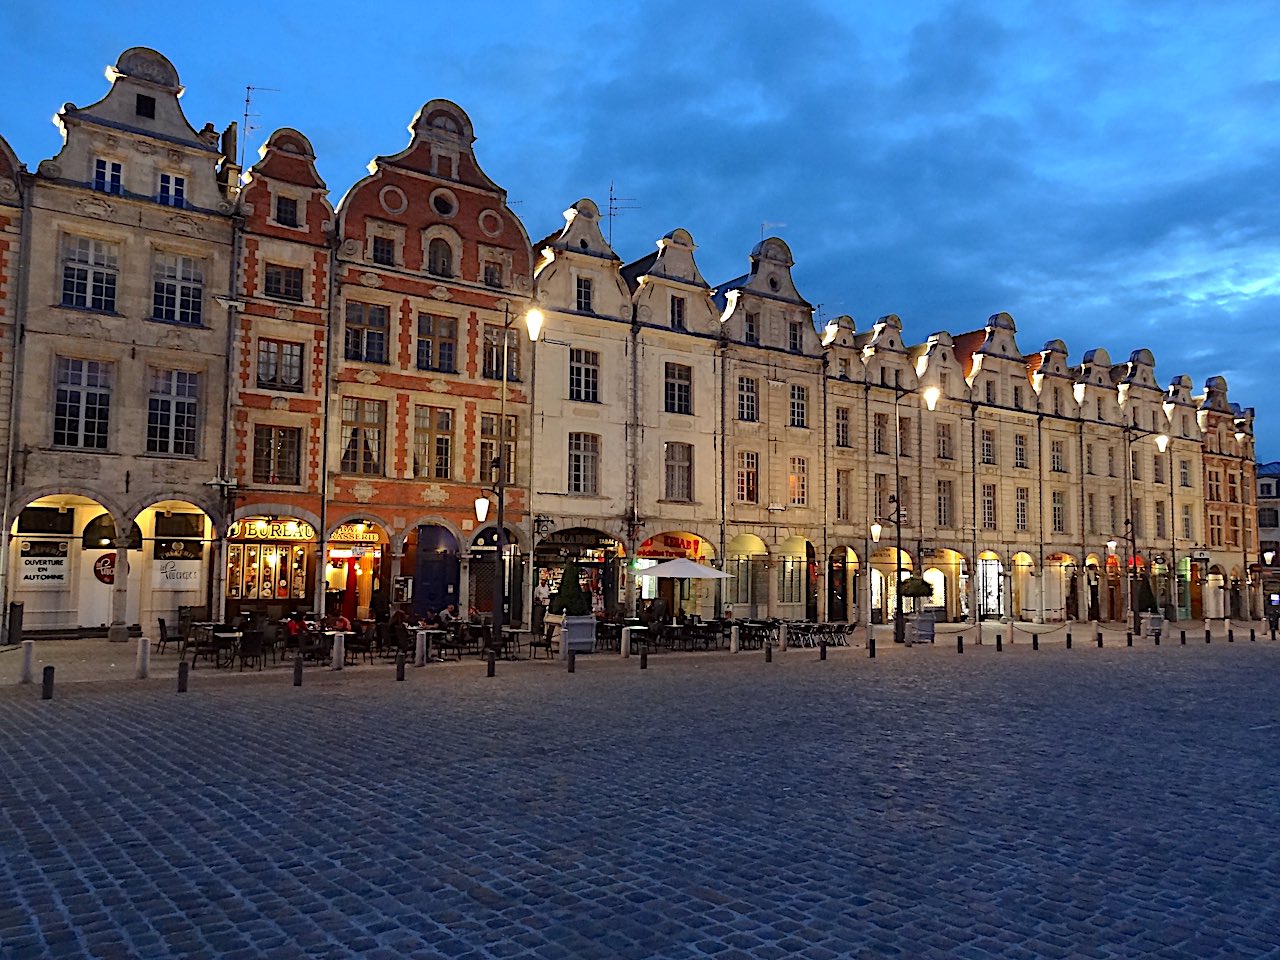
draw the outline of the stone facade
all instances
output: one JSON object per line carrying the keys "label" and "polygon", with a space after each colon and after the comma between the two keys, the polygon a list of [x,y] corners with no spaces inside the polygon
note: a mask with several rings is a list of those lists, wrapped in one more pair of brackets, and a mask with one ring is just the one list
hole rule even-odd
{"label": "stone facade", "polygon": [[[396,599],[423,613],[450,603],[490,611],[496,590],[497,516],[476,520],[475,499],[503,491],[508,616],[537,626],[545,596],[573,560],[600,613],[639,609],[880,623],[894,615],[898,576],[919,575],[933,591],[922,603],[944,618],[1125,619],[1146,595],[1179,619],[1257,615],[1261,605],[1251,411],[1230,402],[1221,377],[1196,394],[1185,375],[1160,386],[1152,352],[1139,348],[1121,363],[1095,348],[1074,362],[1061,339],[1025,353],[1012,316],[999,312],[974,329],[913,339],[893,314],[862,328],[846,315],[820,325],[792,277],[793,252],[777,237],[754,246],[744,276],[713,285],[700,274],[690,233],[673,229],[648,256],[626,263],[603,237],[598,206],[584,198],[566,210],[563,229],[535,244],[477,160],[471,121],[456,103],[433,99],[414,116],[405,149],[382,157],[334,205],[303,132],[276,130],[242,176],[234,127],[193,129],[180,111],[178,73],[160,53],[137,47],[122,54],[101,102],[59,112],[64,149],[29,174],[0,140],[0,435],[8,480],[3,599],[24,602],[26,629],[152,632],[184,607],[275,618],[292,609],[341,609],[354,619],[381,614]],[[667,582],[641,576],[646,566],[682,555],[732,572],[728,582]],[[524,336],[524,320],[535,305],[546,315],[542,343]]]}

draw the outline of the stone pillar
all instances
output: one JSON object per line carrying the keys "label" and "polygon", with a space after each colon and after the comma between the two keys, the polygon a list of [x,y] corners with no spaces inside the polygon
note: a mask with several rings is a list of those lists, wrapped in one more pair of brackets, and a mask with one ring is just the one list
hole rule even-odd
{"label": "stone pillar", "polygon": [[828,564],[830,559],[819,562],[816,566],[818,570],[816,581],[817,596],[816,617],[817,622],[826,622],[828,618],[828,590],[827,585],[829,573]]}
{"label": "stone pillar", "polygon": [[116,555],[112,592],[111,621],[108,632],[108,640],[112,642],[125,642],[127,637],[128,585],[129,576],[128,535],[115,539]]}
{"label": "stone pillar", "polygon": [[780,570],[776,557],[770,556],[765,562],[767,593],[767,604],[766,617],[771,618],[778,616],[779,594],[778,574]]}
{"label": "stone pillar", "polygon": [[457,606],[459,616],[466,618],[470,605],[470,553],[461,553],[460,558],[458,596],[452,600]]}
{"label": "stone pillar", "polygon": [[1011,559],[1007,555],[1002,564],[1002,569],[999,584],[1001,595],[1002,622],[1010,622],[1012,618],[1012,579],[1014,575],[1014,570]]}

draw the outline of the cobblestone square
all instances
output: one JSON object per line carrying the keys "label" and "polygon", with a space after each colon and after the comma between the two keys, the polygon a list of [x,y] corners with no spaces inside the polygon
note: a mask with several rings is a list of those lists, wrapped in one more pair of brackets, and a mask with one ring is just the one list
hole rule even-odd
{"label": "cobblestone square", "polygon": [[37,686],[0,689],[0,959],[59,957],[382,958],[937,958],[1280,957],[1280,705],[1280,643],[1062,648],[888,648],[872,662],[862,650],[786,651],[768,665],[758,653],[651,657],[649,670],[611,656],[581,657],[572,676],[557,662],[502,663],[491,680],[476,661],[413,670],[398,684],[390,666],[338,674],[310,672],[299,690],[284,670],[236,679],[194,673],[190,693],[178,696],[171,679],[65,684],[45,703]]}

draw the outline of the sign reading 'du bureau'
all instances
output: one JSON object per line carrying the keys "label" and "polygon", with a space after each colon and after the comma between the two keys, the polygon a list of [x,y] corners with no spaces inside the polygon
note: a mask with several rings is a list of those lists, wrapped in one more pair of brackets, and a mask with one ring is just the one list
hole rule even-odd
{"label": "sign reading 'du bureau'", "polygon": [[64,587],[67,582],[68,560],[68,541],[23,540],[20,549],[21,562],[20,571],[20,582],[24,587]]}

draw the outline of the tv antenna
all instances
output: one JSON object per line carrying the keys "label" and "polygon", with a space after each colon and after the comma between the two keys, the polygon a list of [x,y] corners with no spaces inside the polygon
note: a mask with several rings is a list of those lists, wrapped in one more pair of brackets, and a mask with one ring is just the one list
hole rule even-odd
{"label": "tv antenna", "polygon": [[244,108],[242,134],[240,138],[240,150],[239,165],[243,170],[246,144],[251,132],[259,129],[258,125],[250,123],[250,119],[260,116],[251,112],[251,106],[252,96],[255,91],[270,92],[280,92],[279,88],[270,88],[246,85],[246,93],[244,103]]}
{"label": "tv antenna", "polygon": [[614,218],[622,211],[638,209],[640,208],[635,198],[620,197],[616,196],[614,181],[610,181],[607,210],[608,231],[607,240],[612,247],[612,229]]}
{"label": "tv antenna", "polygon": [[760,238],[762,242],[765,238],[766,230],[770,227],[785,227],[788,225],[784,222],[770,221],[763,221],[761,224],[761,234]]}

